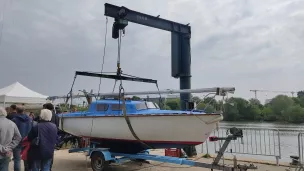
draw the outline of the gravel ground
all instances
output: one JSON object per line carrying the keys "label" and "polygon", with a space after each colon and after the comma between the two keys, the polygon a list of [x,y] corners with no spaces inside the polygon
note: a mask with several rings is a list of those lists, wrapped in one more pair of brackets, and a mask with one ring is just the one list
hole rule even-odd
{"label": "gravel ground", "polygon": [[[88,157],[87,161],[83,153],[73,153],[69,154],[67,150],[60,150],[55,152],[55,158],[53,167],[53,171],[93,171],[90,167],[90,160]],[[138,170],[143,171],[189,171],[206,171],[210,169],[185,166],[170,164],[155,162],[151,161],[150,164],[134,162],[130,162],[120,165],[112,165],[106,170],[111,171],[134,171]],[[281,167],[268,165],[256,164],[258,167],[258,171],[285,171],[286,167]],[[213,159],[200,159],[196,161],[211,163]],[[158,150],[159,151],[152,151],[151,154],[163,154],[163,152]],[[13,162],[10,162],[10,171],[13,171]],[[232,161],[226,161],[226,164],[232,164]]]}

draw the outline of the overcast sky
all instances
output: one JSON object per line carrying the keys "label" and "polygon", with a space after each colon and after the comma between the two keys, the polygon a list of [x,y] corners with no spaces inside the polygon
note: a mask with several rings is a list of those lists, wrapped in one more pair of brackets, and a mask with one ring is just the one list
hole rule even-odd
{"label": "overcast sky", "polygon": [[[0,50],[0,88],[18,81],[29,88],[46,95],[58,95],[65,94],[69,91],[76,70],[100,72],[103,53],[106,17],[104,15],[104,2],[120,6],[125,6],[131,9],[186,24],[190,23],[192,31],[191,45],[192,49],[192,88],[198,88],[220,86],[232,86],[237,88],[234,96],[249,98],[254,96],[250,89],[282,90],[286,91],[303,89],[304,82],[302,78],[304,57],[304,0],[298,0],[176,0],[167,1],[163,0],[133,0],[126,1],[78,0],[0,0],[0,32],[2,26]],[[140,25],[129,23],[122,41],[121,58],[121,63],[123,71],[128,74],[155,79],[159,81],[160,89],[179,88],[179,83],[178,79],[171,78],[171,61],[170,33]],[[108,31],[104,71],[112,72],[116,70],[117,50],[117,41],[111,38],[113,18],[108,18]],[[95,78],[78,77],[75,84],[75,90],[84,89],[97,91],[99,80]],[[124,82],[125,91],[146,90],[156,90],[155,86],[142,83]],[[101,80],[102,92],[112,91],[114,80]],[[277,94],[271,93],[258,93],[259,100],[272,97]]]}

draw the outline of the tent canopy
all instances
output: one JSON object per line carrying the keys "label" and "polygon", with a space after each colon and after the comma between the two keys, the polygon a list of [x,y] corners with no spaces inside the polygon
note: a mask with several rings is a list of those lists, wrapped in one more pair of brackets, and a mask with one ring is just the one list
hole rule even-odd
{"label": "tent canopy", "polygon": [[10,103],[15,103],[34,104],[40,104],[45,103],[47,102],[46,97],[47,99],[47,96],[40,94],[34,91],[29,89],[18,82],[15,82],[15,83],[1,89],[0,90],[0,102],[5,104]]}

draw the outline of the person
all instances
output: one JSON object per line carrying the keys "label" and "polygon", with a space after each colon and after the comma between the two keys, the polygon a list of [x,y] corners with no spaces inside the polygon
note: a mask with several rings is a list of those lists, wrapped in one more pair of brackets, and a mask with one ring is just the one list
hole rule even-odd
{"label": "person", "polygon": [[33,121],[35,118],[35,116],[33,112],[30,112],[29,116]]}
{"label": "person", "polygon": [[10,107],[6,107],[5,109],[7,113],[8,116],[10,112]]}
{"label": "person", "polygon": [[[51,169],[51,165],[52,159],[54,155],[55,145],[57,141],[57,128],[55,124],[51,122],[52,116],[52,111],[51,111],[47,109],[42,109],[40,113],[40,118],[39,122],[35,125],[34,125],[29,134],[27,138],[33,145],[31,147],[29,151],[29,156],[28,156],[33,162],[31,167],[32,171],[39,171],[40,168],[41,170],[42,171],[50,171]],[[38,143],[37,141],[36,137],[37,138],[39,139]]]}
{"label": "person", "polygon": [[12,150],[19,145],[20,142],[22,138],[19,132],[18,128],[15,123],[6,118],[7,117],[7,113],[4,108],[0,107],[0,154],[0,171],[8,171],[9,163],[10,159],[12,155]]}
{"label": "person", "polygon": [[58,129],[59,125],[59,117],[55,114],[54,107],[52,103],[47,103],[43,105],[43,108],[46,109],[50,110],[52,113],[52,118],[51,122],[55,124],[57,127]]}
{"label": "person", "polygon": [[[47,103],[43,105],[43,108],[46,109],[50,110],[52,113],[52,117],[51,122],[55,124],[57,128],[57,134],[58,136],[59,118],[57,114],[56,114],[54,109],[55,109],[53,104],[51,103]],[[52,158],[50,169],[52,169],[54,158]]]}
{"label": "person", "polygon": [[16,116],[17,114],[17,105],[16,104],[12,104],[10,107],[10,112],[8,116],[7,114],[7,119],[11,119],[10,120]]}
{"label": "person", "polygon": [[31,170],[30,166],[31,166],[32,161],[28,159],[28,152],[30,148],[31,144],[29,140],[28,142],[28,137],[25,137],[21,142],[22,145],[21,158],[23,160],[24,164],[24,171],[29,171]]}
{"label": "person", "polygon": [[[21,145],[22,143],[21,159],[23,160],[24,164],[24,171],[31,171],[32,169],[33,163],[33,159],[30,157],[28,157],[30,153],[31,143],[28,139],[28,136],[27,136],[22,140]],[[32,121],[32,127],[33,127],[39,123],[36,121]]]}
{"label": "person", "polygon": [[[21,106],[17,106],[16,111],[17,111],[17,115],[14,116],[11,120],[16,124],[21,135],[22,139],[26,137],[30,131],[32,126],[32,121],[28,115],[26,114],[24,114],[24,108]],[[18,143],[20,144],[13,150],[14,170],[15,171],[21,171],[21,159],[22,143]]]}

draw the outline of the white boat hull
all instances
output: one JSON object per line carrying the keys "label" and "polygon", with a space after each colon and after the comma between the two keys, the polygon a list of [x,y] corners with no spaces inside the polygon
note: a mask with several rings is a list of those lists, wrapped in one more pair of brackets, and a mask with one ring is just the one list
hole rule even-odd
{"label": "white boat hull", "polygon": [[[216,128],[216,124],[224,118],[219,114],[197,114],[193,115],[189,114],[182,114],[174,115],[139,115],[129,116],[132,127],[139,139],[146,143],[159,144],[173,144],[196,145],[203,143],[208,138],[212,131]],[[73,135],[83,137],[88,137],[96,139],[104,140],[127,141],[137,141],[132,134],[124,117],[122,116],[103,116],[89,117],[83,116],[81,117],[60,117],[60,129]],[[157,146],[161,148],[163,146]]]}

